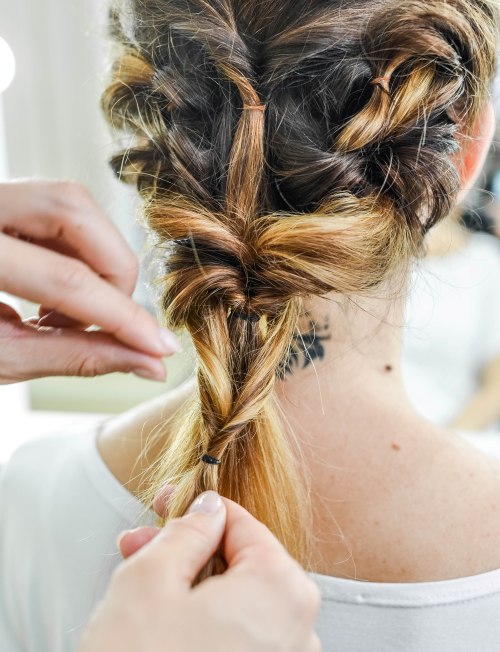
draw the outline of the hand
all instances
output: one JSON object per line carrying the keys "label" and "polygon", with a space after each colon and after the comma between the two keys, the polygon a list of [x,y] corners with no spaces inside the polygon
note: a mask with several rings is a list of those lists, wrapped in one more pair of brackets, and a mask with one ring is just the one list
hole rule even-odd
{"label": "hand", "polygon": [[[319,591],[298,564],[290,558],[283,548],[267,529],[238,505],[210,491],[198,498],[186,517],[169,522],[161,532],[154,528],[145,528],[126,534],[121,538],[120,547],[126,556],[132,555],[115,573],[106,596],[92,620],[78,652],[162,652],[167,649],[171,652],[276,652],[320,652],[321,645],[313,629],[319,605]],[[222,538],[222,551],[229,569],[222,575],[211,578],[192,589],[192,584],[198,573],[219,547]]]}
{"label": "hand", "polygon": [[[136,283],[138,271],[137,259],[110,220],[104,216],[84,187],[72,182],[20,181],[0,184],[0,290],[40,305],[40,317],[24,322],[12,308],[0,302],[0,385],[48,375],[70,375],[93,376],[116,371],[132,372],[143,377],[165,380],[165,372],[161,357],[174,352],[179,346],[172,334],[159,327],[154,318],[130,298]],[[88,332],[84,329],[94,324],[103,330]]]}

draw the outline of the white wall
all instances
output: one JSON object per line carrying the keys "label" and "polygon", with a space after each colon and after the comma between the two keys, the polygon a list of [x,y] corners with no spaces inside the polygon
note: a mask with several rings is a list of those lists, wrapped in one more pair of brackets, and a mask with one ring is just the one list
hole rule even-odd
{"label": "white wall", "polygon": [[[108,46],[106,27],[108,0],[0,0],[0,35],[12,46],[17,62],[16,78],[1,98],[0,117],[0,178],[6,175],[5,149],[7,153],[9,173],[12,178],[35,176],[49,178],[72,178],[85,183],[99,203],[116,223],[136,250],[140,250],[142,239],[138,228],[134,226],[133,192],[115,180],[106,162],[113,147],[113,139],[101,115],[99,100],[107,72]],[[8,406],[10,415],[26,407],[25,389],[0,387],[0,410],[4,413]],[[145,286],[140,283],[136,298],[147,304]],[[33,396],[44,389],[43,380],[30,385]],[[99,383],[89,383],[85,385],[90,394]],[[110,404],[113,393],[114,381],[110,377]],[[64,380],[64,387],[72,387],[72,380]],[[51,390],[53,398],[58,399],[57,390]],[[75,395],[82,390],[75,383]]]}
{"label": "white wall", "polygon": [[104,44],[101,7],[106,3],[77,0],[17,0],[0,6],[0,30],[13,48],[17,62],[16,79],[4,97],[10,167],[12,176],[29,176],[74,177],[84,180],[99,196],[106,196],[106,171],[102,149],[105,134],[97,104],[100,82],[98,72]]}
{"label": "white wall", "polygon": [[17,62],[17,75],[12,85],[6,92],[3,100],[10,173],[12,177],[34,176],[78,179],[88,186],[96,198],[120,225],[131,239],[131,211],[127,194],[113,178],[107,166],[107,158],[112,148],[112,140],[100,112],[99,98],[105,77],[107,52],[105,0],[16,0],[0,3],[0,32],[13,48]]}
{"label": "white wall", "polygon": [[0,181],[6,179],[8,176],[7,150],[6,139],[4,118],[3,111],[3,103],[2,96],[0,93]]}

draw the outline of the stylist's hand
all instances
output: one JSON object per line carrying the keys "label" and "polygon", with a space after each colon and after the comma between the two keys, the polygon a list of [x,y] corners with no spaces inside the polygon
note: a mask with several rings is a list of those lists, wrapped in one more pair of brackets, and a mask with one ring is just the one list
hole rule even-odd
{"label": "stylist's hand", "polygon": [[[199,497],[192,507],[190,513],[182,519],[172,521],[159,533],[153,527],[126,534],[119,542],[123,553],[129,554],[145,543],[144,547],[121,565],[114,575],[106,597],[94,616],[80,647],[80,652],[198,652],[319,652],[321,647],[313,628],[319,606],[318,590],[298,564],[292,560],[270,532],[238,505],[210,492]],[[193,589],[192,584],[198,573],[219,547],[223,535],[222,551],[229,568],[223,575],[210,578]]]}
{"label": "stylist's hand", "polygon": [[[161,357],[175,352],[177,344],[173,334],[159,328],[154,318],[130,298],[137,280],[138,264],[135,256],[112,223],[101,211],[83,186],[70,182],[20,181],[0,184],[0,290],[40,305],[40,317],[24,322],[12,308],[0,302],[0,385],[50,375],[96,376],[114,371],[130,372],[160,381],[166,377]],[[99,326],[103,331],[85,332],[89,325]]]}

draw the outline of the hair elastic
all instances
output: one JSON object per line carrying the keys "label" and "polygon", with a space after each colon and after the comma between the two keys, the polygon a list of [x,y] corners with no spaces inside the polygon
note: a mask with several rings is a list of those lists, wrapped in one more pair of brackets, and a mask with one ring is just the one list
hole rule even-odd
{"label": "hair elastic", "polygon": [[380,77],[374,78],[371,82],[372,85],[377,85],[381,87],[382,89],[388,93],[390,92],[389,85],[389,84],[391,80],[390,76],[382,76]]}
{"label": "hair elastic", "polygon": [[201,459],[201,461],[209,465],[213,465],[216,466],[221,464],[221,460],[218,459],[211,456],[207,454],[205,454]]}
{"label": "hair elastic", "polygon": [[249,110],[256,111],[265,112],[267,108],[267,104],[263,104],[247,105],[246,103],[243,107],[244,110]]}

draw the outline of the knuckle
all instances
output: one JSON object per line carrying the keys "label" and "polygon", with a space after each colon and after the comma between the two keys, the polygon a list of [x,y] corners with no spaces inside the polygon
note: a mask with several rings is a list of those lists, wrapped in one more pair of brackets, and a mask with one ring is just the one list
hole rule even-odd
{"label": "knuckle", "polygon": [[133,290],[137,282],[139,276],[140,270],[140,264],[138,259],[132,251],[128,256],[127,260],[124,261],[124,266],[122,275],[127,282],[130,286],[131,290]]}
{"label": "knuckle", "polygon": [[86,187],[81,182],[73,180],[63,180],[55,183],[55,189],[58,196],[71,202],[84,200],[89,198],[90,193]]}
{"label": "knuckle", "polygon": [[76,365],[75,371],[77,376],[91,378],[102,375],[105,371],[102,365],[102,361],[94,354],[85,354]]}
{"label": "knuckle", "polygon": [[143,323],[145,326],[147,322],[144,321],[145,316],[144,311],[139,305],[132,300],[129,299],[125,305],[124,303],[122,312],[125,313],[121,319],[117,321],[116,327],[113,330],[113,335],[120,340],[126,332],[130,332],[130,325]]}
{"label": "knuckle", "polygon": [[83,184],[77,181],[69,180],[57,181],[50,184],[49,189],[49,197],[52,203],[53,212],[66,218],[80,212],[82,206],[87,205],[91,197],[90,192]]}
{"label": "knuckle", "polygon": [[85,287],[90,278],[90,272],[85,264],[75,259],[64,259],[55,265],[54,270],[54,274],[56,282],[62,285],[65,290],[73,292],[78,291]]}

